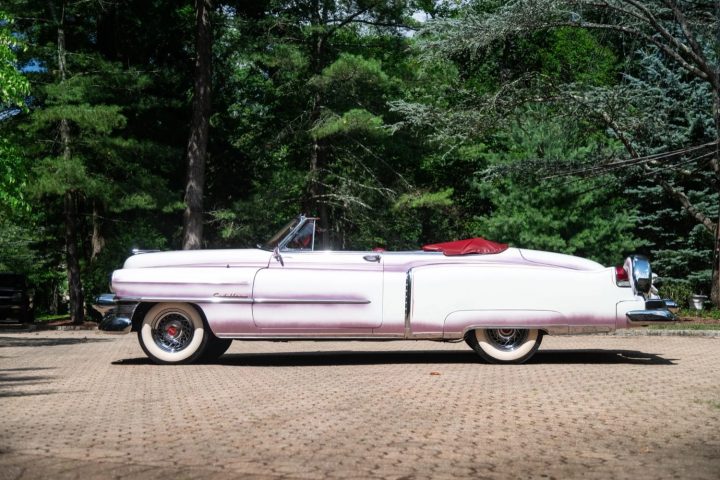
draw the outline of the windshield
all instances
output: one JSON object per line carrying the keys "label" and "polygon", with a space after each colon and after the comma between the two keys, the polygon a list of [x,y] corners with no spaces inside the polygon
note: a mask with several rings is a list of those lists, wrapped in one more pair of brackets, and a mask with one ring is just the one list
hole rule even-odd
{"label": "windshield", "polygon": [[274,235],[265,243],[263,244],[261,248],[267,250],[272,250],[277,247],[279,242],[283,240],[293,229],[297,227],[302,218],[299,217],[294,219],[289,222]]}

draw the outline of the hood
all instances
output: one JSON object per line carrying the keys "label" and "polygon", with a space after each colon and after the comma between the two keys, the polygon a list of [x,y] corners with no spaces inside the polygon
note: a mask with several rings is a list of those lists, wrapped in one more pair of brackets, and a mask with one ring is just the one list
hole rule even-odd
{"label": "hood", "polygon": [[271,252],[258,249],[225,249],[221,250],[186,250],[136,254],[126,259],[123,268],[127,269],[134,268],[175,267],[207,267],[248,266],[267,265],[271,256]]}

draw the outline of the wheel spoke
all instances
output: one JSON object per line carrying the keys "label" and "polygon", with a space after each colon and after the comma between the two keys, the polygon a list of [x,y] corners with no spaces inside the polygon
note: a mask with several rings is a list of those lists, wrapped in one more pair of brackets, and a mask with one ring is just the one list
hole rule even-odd
{"label": "wheel spoke", "polygon": [[500,349],[510,351],[514,350],[524,343],[528,337],[528,331],[523,329],[489,329],[487,332],[487,338],[491,344]]}
{"label": "wheel spoke", "polygon": [[194,335],[194,326],[190,319],[178,312],[170,312],[157,319],[152,329],[152,338],[156,345],[163,350],[169,352],[174,352],[181,351],[189,345]]}

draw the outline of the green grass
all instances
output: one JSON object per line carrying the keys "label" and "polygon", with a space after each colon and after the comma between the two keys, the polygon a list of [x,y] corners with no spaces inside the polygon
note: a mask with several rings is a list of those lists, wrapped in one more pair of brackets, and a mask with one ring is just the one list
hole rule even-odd
{"label": "green grass", "polygon": [[704,400],[695,398],[693,401],[699,404],[706,405],[714,409],[720,409],[720,401],[714,400]]}
{"label": "green grass", "polygon": [[716,308],[709,309],[705,309],[700,311],[692,309],[683,308],[679,310],[677,315],[680,317],[694,317],[716,319],[720,319],[720,309],[714,309]]}
{"label": "green grass", "polygon": [[43,323],[62,320],[69,320],[69,316],[66,314],[60,315],[56,315],[47,314],[43,315],[39,315],[35,318],[35,322],[39,323]]}
{"label": "green grass", "polygon": [[674,324],[668,324],[652,325],[647,327],[648,329],[661,330],[720,330],[720,324],[695,324],[683,322],[679,322]]}

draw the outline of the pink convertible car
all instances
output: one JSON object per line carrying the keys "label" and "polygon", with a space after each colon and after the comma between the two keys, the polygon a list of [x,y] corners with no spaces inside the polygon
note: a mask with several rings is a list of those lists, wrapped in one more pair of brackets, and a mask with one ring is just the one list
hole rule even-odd
{"label": "pink convertible car", "polygon": [[136,330],[142,350],[157,363],[174,364],[219,358],[234,340],[408,340],[465,341],[485,360],[496,363],[522,363],[538,350],[543,335],[611,332],[617,329],[675,321],[673,301],[658,299],[648,259],[637,255],[628,257],[623,266],[605,267],[591,260],[560,254],[514,248],[478,238],[425,246],[422,251],[393,252],[379,251],[333,251],[316,249],[316,219],[301,216],[291,222],[265,244],[254,249],[175,251],[137,254],[127,259],[123,268],[112,273],[112,293],[99,296],[95,306],[104,316],[99,329],[120,334]]}

